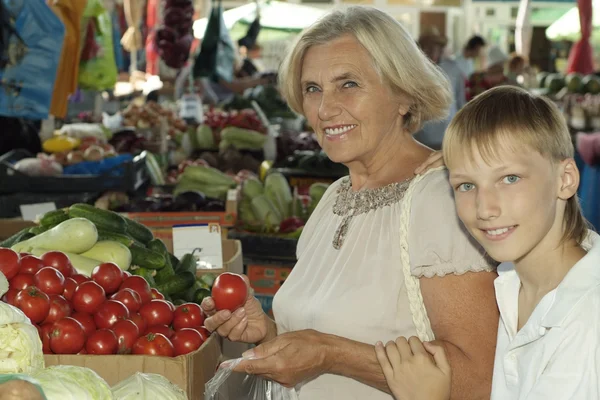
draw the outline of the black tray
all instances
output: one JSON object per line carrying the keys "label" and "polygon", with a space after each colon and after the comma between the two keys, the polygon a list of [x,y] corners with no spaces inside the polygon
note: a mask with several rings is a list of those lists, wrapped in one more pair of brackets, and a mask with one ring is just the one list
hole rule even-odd
{"label": "black tray", "polygon": [[20,205],[43,203],[50,202],[55,204],[57,209],[68,207],[76,203],[87,203],[93,205],[96,199],[100,197],[101,193],[88,193],[84,192],[80,193],[26,193],[4,194],[0,194],[0,218],[13,218],[21,216]]}
{"label": "black tray", "polygon": [[277,236],[268,236],[240,231],[230,230],[227,238],[240,241],[242,245],[242,252],[246,264],[251,260],[255,262],[259,261],[275,263],[276,264],[294,265],[296,261],[296,250],[298,239],[275,237]]}
{"label": "black tray", "polygon": [[[0,193],[17,193],[21,192],[38,193],[61,193],[102,192],[110,190],[128,192],[136,191],[148,178],[146,167],[146,152],[142,152],[131,161],[121,164],[102,174],[96,175],[68,175],[52,177],[45,177],[29,176],[13,168],[14,163],[24,158],[36,157],[26,150],[17,149],[3,155],[0,159]],[[115,176],[114,172],[122,168],[122,173]]]}

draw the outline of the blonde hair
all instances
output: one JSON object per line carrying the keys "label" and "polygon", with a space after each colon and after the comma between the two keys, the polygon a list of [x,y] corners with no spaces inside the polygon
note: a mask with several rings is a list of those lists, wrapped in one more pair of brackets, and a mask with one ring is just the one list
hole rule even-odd
{"label": "blonde hair", "polygon": [[307,29],[299,36],[280,67],[279,82],[281,93],[293,111],[303,114],[303,91],[300,83],[304,56],[311,46],[326,44],[347,34],[353,35],[357,40],[370,54],[375,68],[383,81],[391,87],[393,93],[407,96],[412,103],[405,117],[405,129],[411,133],[416,132],[424,122],[431,120],[440,120],[447,117],[452,98],[449,80],[438,67],[430,62],[400,23],[387,14],[375,8],[362,6],[352,6],[344,9],[332,11]]}
{"label": "blonde hair", "polygon": [[[556,105],[543,97],[533,95],[523,89],[513,86],[498,86],[479,95],[458,112],[448,127],[443,140],[443,154],[446,164],[450,166],[455,159],[473,156],[472,152],[464,150],[474,147],[478,150],[484,160],[497,159],[500,143],[507,143],[516,150],[525,146],[537,152],[555,163],[574,157],[574,146],[565,119]],[[577,195],[573,195],[566,203],[563,226],[564,230],[562,242],[573,239],[581,245],[589,227],[582,214]]]}

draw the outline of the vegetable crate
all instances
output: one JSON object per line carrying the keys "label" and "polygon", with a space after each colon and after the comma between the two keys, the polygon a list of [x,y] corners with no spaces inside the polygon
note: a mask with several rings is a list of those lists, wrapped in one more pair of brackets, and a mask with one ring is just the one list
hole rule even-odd
{"label": "vegetable crate", "polygon": [[272,307],[273,299],[275,295],[289,275],[292,270],[292,266],[262,264],[247,264],[247,274],[250,281],[250,285],[254,289],[256,298],[260,301],[264,311],[273,317]]}
{"label": "vegetable crate", "polygon": [[228,238],[241,241],[244,254],[245,264],[250,264],[249,260],[266,260],[269,262],[294,265],[296,261],[296,249],[298,240],[293,238],[289,238],[273,236],[269,236],[233,230],[228,232]]}
{"label": "vegetable crate", "polygon": [[44,203],[54,203],[57,209],[64,208],[76,203],[92,203],[102,194],[97,192],[53,193],[21,193],[4,194],[0,193],[0,218],[13,218],[21,216],[20,205]]}
{"label": "vegetable crate", "polygon": [[97,175],[72,175],[50,176],[29,176],[15,169],[13,165],[18,161],[25,158],[36,157],[24,149],[18,149],[10,152],[0,157],[0,193],[32,192],[37,193],[63,193],[102,192],[110,190],[128,192],[135,191],[147,181],[146,160],[146,152],[142,152],[131,161],[119,165],[104,173]]}

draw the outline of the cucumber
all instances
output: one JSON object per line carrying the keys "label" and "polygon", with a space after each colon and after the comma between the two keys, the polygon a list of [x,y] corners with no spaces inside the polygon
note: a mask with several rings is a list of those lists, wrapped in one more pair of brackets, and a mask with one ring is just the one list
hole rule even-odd
{"label": "cucumber", "polygon": [[192,286],[182,294],[181,298],[182,298],[189,302],[194,302],[195,296],[194,296],[197,290],[202,289],[202,287],[200,283],[196,277],[196,280]]}
{"label": "cucumber", "polygon": [[69,215],[67,213],[63,208],[58,210],[50,211],[44,214],[40,221],[40,226],[55,226],[68,219],[69,219]]}
{"label": "cucumber", "polygon": [[114,241],[123,244],[129,248],[137,242],[131,237],[125,234],[108,231],[104,229],[98,229],[98,241]]}
{"label": "cucumber", "polygon": [[29,239],[36,235],[30,232],[30,227],[23,229],[11,236],[4,240],[0,242],[0,248],[10,248],[16,244]]}
{"label": "cucumber", "polygon": [[124,218],[120,215],[111,211],[103,210],[84,203],[73,204],[69,209],[69,215],[72,219],[78,217],[87,219],[96,225],[97,228],[119,233],[126,233],[127,228],[127,224]]}
{"label": "cucumber", "polygon": [[152,233],[150,229],[136,221],[124,217],[126,224],[126,233],[132,237],[136,240],[146,245],[154,238]]}
{"label": "cucumber", "polygon": [[157,285],[156,289],[164,295],[172,295],[177,293],[181,293],[185,291],[195,284],[195,278],[194,274],[188,271],[184,271],[172,277],[167,281],[161,284]]}
{"label": "cucumber", "polygon": [[132,265],[143,267],[149,269],[157,270],[165,267],[165,258],[162,254],[148,249],[140,245],[132,244],[129,249],[131,253],[132,257]]}
{"label": "cucumber", "polygon": [[53,227],[38,225],[40,226],[35,226],[30,228],[29,231],[31,233],[34,235],[38,235],[52,228]]}
{"label": "cucumber", "polygon": [[174,305],[177,306],[181,305],[186,303],[186,300],[182,299],[175,299],[173,302]]}
{"label": "cucumber", "polygon": [[216,279],[216,275],[212,273],[205,273],[207,274],[203,274],[197,279],[200,281],[201,287],[205,288],[210,290],[212,287]]}
{"label": "cucumber", "polygon": [[168,252],[169,259],[170,257],[171,264],[173,269],[176,270],[178,269],[180,261],[173,254],[169,253]]}
{"label": "cucumber", "polygon": [[159,270],[158,271],[155,277],[156,283],[163,283],[171,277],[175,275],[174,269],[171,264],[171,260],[165,244],[159,239],[152,239],[148,244],[148,249],[156,252],[163,255],[165,259],[164,267]]}
{"label": "cucumber", "polygon": [[197,262],[196,258],[193,254],[189,253],[190,254],[185,254],[181,259],[179,265],[179,267],[176,273],[186,272],[190,272],[195,275],[196,273],[197,266]]}
{"label": "cucumber", "polygon": [[201,288],[196,291],[194,295],[194,299],[191,301],[199,305],[201,305],[202,302],[204,298],[212,296],[211,295],[211,291],[207,289],[203,288]]}
{"label": "cucumber", "polygon": [[151,288],[155,288],[156,287],[156,283],[154,277],[154,271],[146,268],[140,267],[136,268],[130,268],[129,270],[133,275],[137,275],[142,277],[147,281]]}

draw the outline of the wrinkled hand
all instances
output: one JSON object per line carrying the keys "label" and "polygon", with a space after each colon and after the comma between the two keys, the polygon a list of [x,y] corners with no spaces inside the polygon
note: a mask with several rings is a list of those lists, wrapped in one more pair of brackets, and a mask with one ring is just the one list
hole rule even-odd
{"label": "wrinkled hand", "polygon": [[446,400],[450,399],[451,383],[451,369],[443,347],[430,343],[422,343],[417,337],[411,337],[408,341],[403,337],[399,337],[395,342],[390,340],[385,347],[379,341],[375,347],[377,358],[381,366],[388,384],[396,400]]}
{"label": "wrinkled hand", "polygon": [[215,331],[222,337],[234,342],[257,343],[265,339],[268,332],[269,317],[264,312],[260,303],[254,296],[247,277],[242,275],[248,288],[248,296],[244,305],[232,313],[228,310],[216,311],[214,301],[210,296],[202,300],[201,307],[208,318],[204,321],[204,326],[211,332]]}
{"label": "wrinkled hand", "polygon": [[259,375],[269,380],[275,381],[286,387],[293,387],[302,382],[310,380],[326,372],[327,368],[326,361],[327,346],[322,333],[312,330],[304,330],[281,334],[271,340],[244,353],[244,357],[250,359],[242,361],[233,371],[242,372],[253,375]]}
{"label": "wrinkled hand", "polygon": [[421,174],[431,169],[439,167],[444,166],[443,153],[440,151],[435,151],[413,172],[417,175]]}

